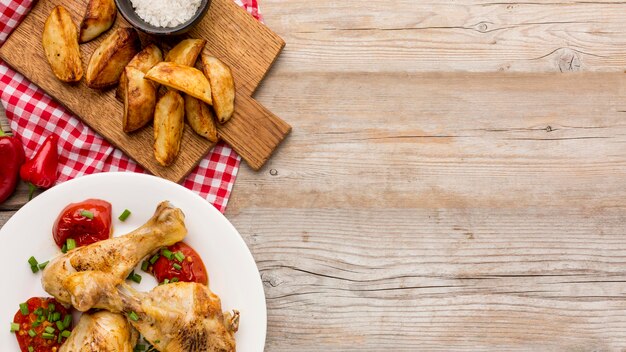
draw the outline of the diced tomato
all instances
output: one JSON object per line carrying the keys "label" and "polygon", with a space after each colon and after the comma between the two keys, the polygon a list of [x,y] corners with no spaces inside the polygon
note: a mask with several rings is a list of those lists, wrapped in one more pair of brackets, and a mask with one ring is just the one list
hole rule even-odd
{"label": "diced tomato", "polygon": [[[29,299],[26,303],[28,310],[28,314],[24,315],[21,309],[15,314],[13,322],[19,325],[19,330],[14,332],[21,350],[21,352],[29,352],[29,347],[33,348],[32,352],[56,352],[62,344],[68,338],[59,335],[64,331],[71,331],[72,327],[71,318],[71,313],[53,298],[44,298],[34,297]],[[59,329],[60,325],[56,322],[59,322],[63,329]],[[62,325],[68,321],[68,326]],[[46,332],[47,327],[52,332]]]}
{"label": "diced tomato", "polygon": [[203,262],[201,258],[193,248],[182,242],[180,242],[166,248],[173,254],[180,252],[184,255],[184,259],[181,261],[173,255],[171,260],[162,254],[165,252],[161,249],[159,259],[152,265],[151,270],[158,282],[163,283],[167,279],[169,283],[173,281],[190,282],[195,282],[204,284],[208,284],[208,276]]}
{"label": "diced tomato", "polygon": [[77,246],[82,246],[90,244],[110,238],[112,233],[111,220],[112,207],[110,203],[97,199],[89,199],[82,202],[70,204],[61,212],[56,221],[53,228],[53,236],[56,243],[60,248],[71,238],[75,240]]}

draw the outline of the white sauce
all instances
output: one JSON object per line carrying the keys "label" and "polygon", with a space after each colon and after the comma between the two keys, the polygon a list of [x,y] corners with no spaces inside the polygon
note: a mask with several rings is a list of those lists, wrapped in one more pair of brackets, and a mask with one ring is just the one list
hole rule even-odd
{"label": "white sauce", "polygon": [[188,21],[196,14],[201,4],[201,0],[130,0],[137,14],[145,21],[154,26],[168,28],[175,27]]}

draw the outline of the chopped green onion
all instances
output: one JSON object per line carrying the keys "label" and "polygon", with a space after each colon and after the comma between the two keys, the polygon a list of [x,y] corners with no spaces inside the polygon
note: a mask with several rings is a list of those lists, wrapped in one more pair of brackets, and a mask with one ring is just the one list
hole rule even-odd
{"label": "chopped green onion", "polygon": [[66,338],[70,336],[71,332],[69,330],[65,330],[61,333],[61,337],[62,336]]}
{"label": "chopped green onion", "polygon": [[56,307],[53,303],[49,303],[51,304],[48,304],[47,308],[50,312],[54,312]]}
{"label": "chopped green onion", "polygon": [[59,344],[62,343],[62,337],[59,333],[57,340],[57,341]]}
{"label": "chopped green onion", "polygon": [[163,249],[161,252],[161,254],[167,258],[169,260],[171,260],[173,257],[173,253],[167,249]]}
{"label": "chopped green onion", "polygon": [[48,333],[54,333],[55,330],[54,327],[50,326],[47,327],[43,330]]}
{"label": "chopped green onion", "polygon": [[32,266],[36,266],[38,265],[38,261],[36,260],[34,256],[32,256],[28,259],[28,263]]}
{"label": "chopped green onion", "polygon": [[82,210],[80,213],[80,215],[93,220],[94,216],[93,212],[85,210]]}
{"label": "chopped green onion", "polygon": [[34,348],[31,346],[29,346],[28,349],[29,352],[34,352]]}
{"label": "chopped green onion", "polygon": [[20,330],[20,325],[17,323],[13,323],[12,321],[11,326],[11,327],[10,331],[12,332],[16,332]]}
{"label": "chopped green onion", "polygon": [[146,348],[146,346],[142,344],[139,344],[135,346],[134,350],[137,351],[144,351]]}
{"label": "chopped green onion", "polygon": [[38,320],[37,320],[30,325],[33,327],[37,327],[42,324],[42,322]]}
{"label": "chopped green onion", "polygon": [[167,284],[171,281],[169,279],[164,279],[164,284]]}
{"label": "chopped green onion", "polygon": [[131,280],[133,277],[135,273],[134,274],[134,270],[130,272],[126,279],[127,280]]}
{"label": "chopped green onion", "polygon": [[68,239],[67,240],[67,251],[72,250],[76,248],[76,243],[75,239],[70,238]]}
{"label": "chopped green onion", "polygon": [[182,268],[179,264],[175,263],[173,265],[174,269],[179,270],[183,269]]}
{"label": "chopped green onion", "polygon": [[65,244],[64,243],[61,249],[62,253],[67,253],[67,245]]}
{"label": "chopped green onion", "polygon": [[134,321],[138,321],[139,319],[138,315],[133,311],[131,311],[130,315],[129,313],[129,318]]}
{"label": "chopped green onion", "polygon": [[59,321],[61,316],[61,313],[59,312],[54,312],[52,317],[52,321],[55,322]]}
{"label": "chopped green onion", "polygon": [[39,308],[37,308],[34,312],[35,315],[40,316],[43,314],[43,310],[40,306]]}
{"label": "chopped green onion", "polygon": [[32,272],[35,273],[36,273],[40,270],[39,269],[37,265],[33,265],[30,267]]}
{"label": "chopped green onion", "polygon": [[49,312],[47,316],[47,321],[52,322],[52,318],[53,312]]}
{"label": "chopped green onion", "polygon": [[149,262],[151,263],[149,264],[154,264],[159,258],[159,254],[158,253],[156,254],[151,258]]}
{"label": "chopped green onion", "polygon": [[181,262],[185,259],[185,255],[180,251],[179,251],[174,254],[174,255],[179,262]]}
{"label": "chopped green onion", "polygon": [[68,315],[66,315],[63,321],[63,324],[65,328],[67,328],[71,325],[72,321],[72,317],[69,313]]}
{"label": "chopped green onion", "polygon": [[121,221],[125,221],[131,214],[131,212],[127,209],[125,209],[121,215],[120,215],[118,219]]}
{"label": "chopped green onion", "polygon": [[30,337],[34,337],[36,336],[36,332],[32,329],[28,330],[28,333]]}
{"label": "chopped green onion", "polygon": [[27,303],[22,303],[19,305],[21,313],[25,316],[30,314]]}
{"label": "chopped green onion", "polygon": [[142,264],[141,268],[143,272],[148,272],[149,264],[151,264],[147,261],[143,261]]}
{"label": "chopped green onion", "polygon": [[50,261],[48,261],[38,264],[38,268],[42,270],[45,269],[45,268],[49,262]]}
{"label": "chopped green onion", "polygon": [[60,331],[65,329],[65,327],[62,321],[58,320],[56,321],[56,325],[58,329],[59,331],[60,329]]}
{"label": "chopped green onion", "polygon": [[55,335],[51,333],[49,333],[45,332],[41,334],[41,337],[45,339],[54,339],[55,337]]}
{"label": "chopped green onion", "polygon": [[141,275],[138,274],[134,274],[132,278],[130,279],[133,281],[139,284],[140,282],[141,284],[142,279]]}
{"label": "chopped green onion", "polygon": [[177,277],[173,277],[171,280],[172,283],[179,282],[179,279]]}

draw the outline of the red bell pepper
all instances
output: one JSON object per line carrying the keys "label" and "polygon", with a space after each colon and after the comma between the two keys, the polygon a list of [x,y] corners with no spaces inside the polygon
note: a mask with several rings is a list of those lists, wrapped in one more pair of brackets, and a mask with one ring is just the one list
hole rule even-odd
{"label": "red bell pepper", "polygon": [[32,199],[32,196],[36,188],[46,189],[52,187],[55,183],[57,179],[58,157],[58,135],[52,134],[46,138],[46,139],[38,151],[37,151],[32,159],[26,161],[22,166],[20,170],[20,175],[22,179],[29,184],[30,192],[29,199]]}
{"label": "red bell pepper", "polygon": [[6,135],[0,128],[0,203],[4,202],[13,192],[16,188],[20,167],[24,162],[25,157],[22,143],[17,136]]}

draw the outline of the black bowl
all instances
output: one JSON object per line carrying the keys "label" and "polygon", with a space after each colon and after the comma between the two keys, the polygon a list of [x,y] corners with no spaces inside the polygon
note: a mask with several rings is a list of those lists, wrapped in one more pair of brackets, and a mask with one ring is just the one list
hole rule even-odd
{"label": "black bowl", "polygon": [[115,0],[118,9],[122,16],[135,28],[149,34],[166,36],[183,34],[192,28],[196,24],[201,21],[209,8],[212,0],[202,0],[199,8],[196,14],[188,21],[178,26],[167,28],[153,26],[142,19],[135,11],[130,0]]}

